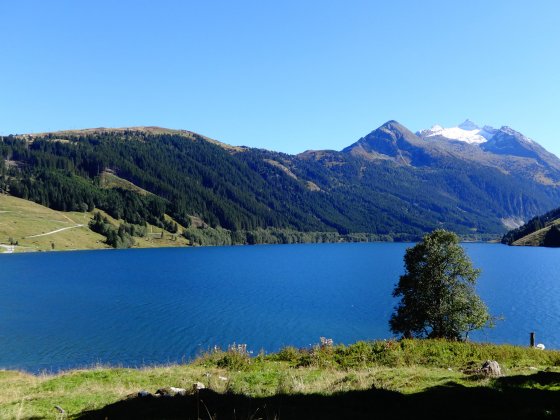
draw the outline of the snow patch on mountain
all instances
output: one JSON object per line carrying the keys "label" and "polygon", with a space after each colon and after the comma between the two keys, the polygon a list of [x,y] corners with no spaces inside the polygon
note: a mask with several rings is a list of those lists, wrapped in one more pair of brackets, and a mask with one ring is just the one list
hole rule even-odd
{"label": "snow patch on mountain", "polygon": [[523,142],[531,144],[536,144],[536,142],[532,139],[515,130],[514,130],[507,126],[503,126],[500,130],[500,131],[518,139]]}
{"label": "snow patch on mountain", "polygon": [[497,130],[489,126],[485,126],[481,128],[473,122],[467,119],[462,123],[455,127],[445,128],[439,125],[435,125],[429,129],[420,131],[419,135],[424,138],[435,137],[443,137],[452,140],[464,142],[471,144],[479,144],[484,143],[491,139]]}

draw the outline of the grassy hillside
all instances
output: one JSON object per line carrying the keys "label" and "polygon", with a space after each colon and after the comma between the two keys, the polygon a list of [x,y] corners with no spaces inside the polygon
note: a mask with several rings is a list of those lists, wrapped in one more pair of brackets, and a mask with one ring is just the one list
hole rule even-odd
{"label": "grassy hillside", "polygon": [[560,247],[560,208],[557,208],[542,215],[536,216],[523,225],[506,233],[502,239],[502,243],[519,246],[537,246]]}
{"label": "grassy hillside", "polygon": [[[275,354],[250,357],[239,345],[227,351],[213,351],[189,364],[135,369],[97,367],[51,375],[47,374],[35,375],[12,371],[0,371],[0,418],[57,418],[56,406],[63,408],[69,418],[200,418],[204,419],[227,418],[247,419],[252,418],[371,418],[376,415],[387,415],[394,419],[406,416],[441,418],[557,418],[560,414],[560,352],[510,346],[423,340],[360,342],[350,346],[319,347],[303,350],[287,348]],[[138,392],[143,389],[153,394],[157,389],[172,386],[188,389],[188,395],[169,398],[137,398]],[[477,369],[488,359],[497,360],[501,365],[503,377],[485,378]],[[206,389],[193,392],[193,384],[201,382]]]}
{"label": "grassy hillside", "polygon": [[135,192],[141,195],[145,195],[150,194],[149,192],[124,179],[119,177],[110,171],[105,171],[100,174],[100,186],[103,188],[119,188]]}
{"label": "grassy hillside", "polygon": [[8,245],[12,242],[18,242],[15,251],[28,251],[51,250],[53,242],[55,250],[84,249],[98,249],[109,248],[103,242],[106,238],[92,231],[87,227],[92,213],[68,212],[56,211],[29,201],[6,195],[0,195],[0,244]]}
{"label": "grassy hillside", "polygon": [[[111,248],[104,243],[105,237],[90,230],[87,225],[93,216],[93,212],[65,212],[53,210],[35,203],[15,197],[0,194],[0,252],[7,252],[11,250],[10,245],[17,242],[13,252],[43,251],[50,250],[100,249]],[[175,236],[166,231],[161,239],[162,229],[148,224],[148,232],[154,233],[144,238],[135,237],[136,247],[187,246],[189,241],[180,236]],[[118,225],[118,221],[108,216],[113,224]]]}
{"label": "grassy hillside", "polygon": [[553,226],[560,226],[560,218],[551,222],[545,227],[534,232],[532,232],[518,239],[511,244],[517,246],[542,246],[545,240],[547,234]]}

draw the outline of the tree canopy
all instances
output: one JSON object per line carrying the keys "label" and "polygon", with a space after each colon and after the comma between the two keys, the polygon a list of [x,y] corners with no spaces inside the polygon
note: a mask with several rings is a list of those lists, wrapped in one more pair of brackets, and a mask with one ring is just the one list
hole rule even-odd
{"label": "tree canopy", "polygon": [[393,292],[393,296],[401,298],[390,320],[390,327],[393,332],[408,337],[442,338],[464,340],[470,332],[490,324],[491,319],[486,306],[476,293],[475,286],[480,270],[474,268],[470,260],[461,246],[457,234],[443,230],[436,230],[423,237],[422,241],[407,250],[404,259],[406,273],[401,277]]}

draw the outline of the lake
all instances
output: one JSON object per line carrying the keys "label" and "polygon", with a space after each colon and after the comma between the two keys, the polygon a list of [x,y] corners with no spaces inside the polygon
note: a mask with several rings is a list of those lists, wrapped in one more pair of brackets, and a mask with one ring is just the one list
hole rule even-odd
{"label": "lake", "polygon": [[[305,347],[318,343],[320,336],[334,339],[335,343],[350,343],[359,340],[392,338],[387,323],[395,303],[390,293],[403,270],[403,256],[408,243],[358,243],[354,244],[320,244],[61,252],[0,255],[0,368],[49,371],[102,364],[138,366],[186,361],[216,345],[224,348],[233,343],[246,343],[251,351],[275,351],[286,345]],[[464,244],[475,266],[483,269],[477,289],[493,314],[505,317],[495,328],[473,334],[473,340],[528,345],[530,332],[535,330],[537,339],[549,348],[560,348],[560,278],[558,249],[510,247],[500,244]]]}

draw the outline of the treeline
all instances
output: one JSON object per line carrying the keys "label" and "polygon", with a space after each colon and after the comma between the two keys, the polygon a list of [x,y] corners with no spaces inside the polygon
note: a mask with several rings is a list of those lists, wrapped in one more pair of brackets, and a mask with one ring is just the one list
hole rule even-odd
{"label": "treeline", "polygon": [[558,225],[554,225],[549,229],[545,236],[543,240],[543,246],[548,247],[560,247],[560,226]]}
{"label": "treeline", "polygon": [[221,228],[194,228],[192,227],[184,230],[183,235],[192,245],[199,246],[255,245],[260,244],[291,244],[314,243],[360,242],[391,241],[411,241],[418,238],[404,235],[379,235],[363,233],[358,233],[342,235],[337,232],[302,232],[298,231],[272,228],[264,229],[259,229],[252,231],[231,231]]}
{"label": "treeline", "polygon": [[134,224],[143,224],[147,222],[161,227],[165,227],[164,215],[168,207],[166,201],[154,195],[141,195],[131,191],[119,188],[113,189],[102,189],[95,183],[69,172],[45,169],[39,169],[29,173],[22,171],[16,171],[7,184],[10,194],[25,199],[30,200],[53,209],[63,211],[92,211],[96,208],[104,210],[115,219],[121,219]]}
{"label": "treeline", "polygon": [[[501,242],[510,245],[517,240],[548,226],[555,220],[560,218],[560,208],[557,208],[546,213],[535,217],[531,219],[521,227],[511,230],[503,236]],[[551,232],[552,230],[557,231],[554,226],[547,234],[548,239],[545,239],[548,244],[544,246],[554,246],[556,234],[555,232]]]}
{"label": "treeline", "polygon": [[133,237],[145,237],[147,233],[147,229],[146,225],[141,225],[122,223],[117,227],[113,226],[106,217],[103,216],[97,211],[89,224],[89,228],[93,231],[98,233],[106,237],[106,243],[114,248],[131,248],[135,243]]}

